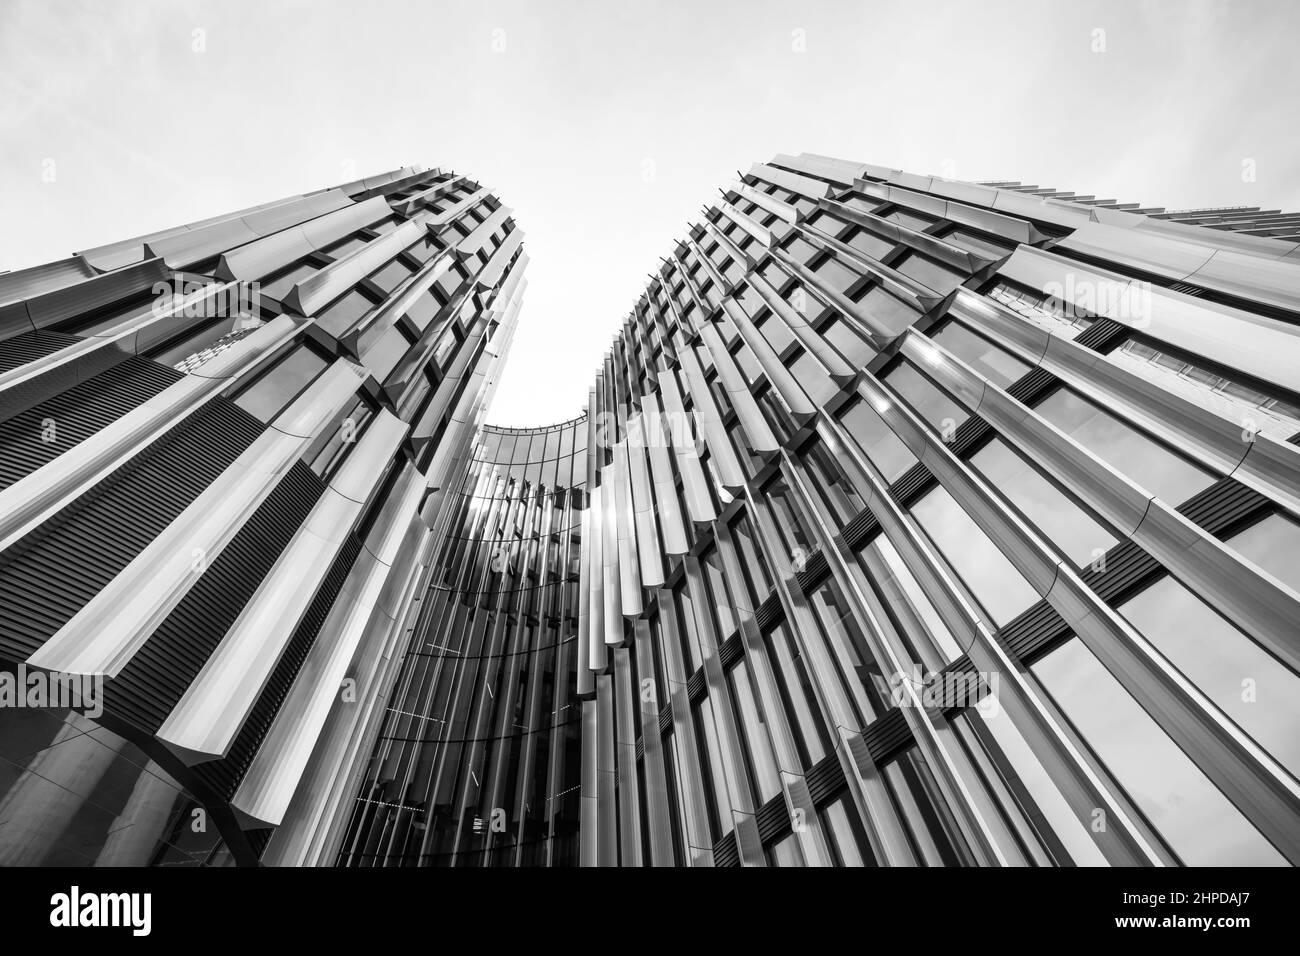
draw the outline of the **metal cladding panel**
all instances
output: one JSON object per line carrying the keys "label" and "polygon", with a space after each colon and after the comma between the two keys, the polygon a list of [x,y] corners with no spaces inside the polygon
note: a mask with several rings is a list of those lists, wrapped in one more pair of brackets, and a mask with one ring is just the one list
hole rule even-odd
{"label": "metal cladding panel", "polygon": [[[219,719],[222,756],[183,769],[187,784],[217,809],[242,857],[349,865],[821,865],[849,858],[889,865],[1074,865],[1300,861],[1300,793],[1270,709],[1237,707],[1234,668],[1300,656],[1293,639],[1300,493],[1293,467],[1300,428],[1295,237],[1260,238],[1295,221],[1256,209],[1166,212],[1010,182],[966,183],[804,153],[753,165],[665,253],[601,361],[583,418],[542,429],[482,425],[518,320],[527,254],[510,210],[470,178],[409,168],[92,251],[92,256],[0,278],[0,393],[21,400],[0,425],[0,489],[89,440],[175,378],[147,362],[151,328],[129,340],[138,357],[101,367],[81,360],[74,335],[152,274],[200,257],[232,275],[272,275],[302,260],[286,302],[306,314],[361,294],[321,324],[307,314],[262,335],[262,353],[213,359],[213,385],[237,396],[256,376],[254,357],[303,340],[347,356],[274,421],[287,470],[202,575],[167,592],[178,600],[109,686],[111,717],[146,748],[245,608],[283,609],[288,632],[259,643],[250,624],[240,639],[266,683]],[[96,616],[148,574],[118,574],[266,428],[225,400],[191,402],[170,432],[150,431],[86,489],[0,552],[0,653],[22,661],[73,615]],[[274,765],[295,679],[343,601],[371,523],[407,530],[382,548],[396,563],[351,631],[363,694],[354,715],[323,718],[319,746],[295,737],[292,774]],[[1118,742],[1060,683],[1062,661],[1084,682],[1095,664],[1133,706]],[[346,414],[398,429],[375,461],[364,462],[334,430]],[[1174,766],[1116,759],[1114,747],[1152,732],[1175,742]],[[927,702],[922,671],[972,682],[974,698]],[[1213,785],[1213,841],[1178,824],[1209,799],[1176,780]],[[1070,535],[1094,525],[1114,544],[1086,564]],[[388,467],[410,479],[398,503],[373,501],[359,470],[393,494]],[[284,603],[261,591],[289,578],[292,565],[311,586]],[[279,832],[232,808],[242,781]],[[321,247],[351,235],[366,245],[322,268]],[[227,670],[213,666],[202,696],[205,716],[219,704]],[[37,449],[29,433],[51,417],[67,446]],[[342,493],[357,513],[325,530],[324,505]],[[1171,636],[1159,629],[1200,608],[1206,623]],[[1213,629],[1216,672],[1190,656]],[[1002,724],[976,719],[995,684]],[[1079,829],[1097,807],[1108,814],[1104,833]],[[1164,617],[1138,613],[1155,597],[1174,602]],[[1192,493],[1154,488],[1187,472]],[[328,542],[313,566],[305,531]],[[1271,676],[1300,700],[1300,678]]]}
{"label": "metal cladding panel", "polygon": [[361,542],[353,535],[348,535],[309,607],[296,629],[270,678],[224,759],[199,765],[195,772],[226,800],[232,799],[240,783],[301,667],[332,606],[338,598],[350,570],[361,550]]}
{"label": "metal cladding panel", "polygon": [[203,408],[0,556],[0,654],[12,660],[25,660],[131,561],[258,436],[264,426],[242,410],[226,402],[214,402]]}
{"label": "metal cladding panel", "polygon": [[263,580],[324,489],[322,483],[305,465],[294,465],[131,660],[109,685],[116,709],[127,714],[139,726],[153,733],[158,729]]}
{"label": "metal cladding panel", "polygon": [[[117,354],[118,364],[0,423],[0,489],[7,487],[59,456],[67,453],[83,440],[159,393],[182,377],[181,373],[149,361]],[[44,440],[52,435],[47,423],[54,424],[53,440]]]}

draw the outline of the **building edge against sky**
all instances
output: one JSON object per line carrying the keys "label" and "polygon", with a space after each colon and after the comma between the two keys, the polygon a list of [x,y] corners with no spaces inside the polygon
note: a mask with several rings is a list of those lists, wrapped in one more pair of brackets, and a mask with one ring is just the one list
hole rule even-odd
{"label": "building edge against sky", "polygon": [[0,276],[0,607],[0,653],[11,672],[104,675],[98,720],[41,702],[2,710],[0,862],[418,865],[994,865],[1295,863],[1300,856],[1300,650],[1294,625],[1300,605],[1300,216],[1251,208],[1169,211],[1007,182],[972,185],[805,154],[759,163],[719,197],[664,259],[612,347],[578,419],[532,430],[480,424],[518,313],[526,257],[509,209],[467,176],[409,169],[75,255],[62,262]]}

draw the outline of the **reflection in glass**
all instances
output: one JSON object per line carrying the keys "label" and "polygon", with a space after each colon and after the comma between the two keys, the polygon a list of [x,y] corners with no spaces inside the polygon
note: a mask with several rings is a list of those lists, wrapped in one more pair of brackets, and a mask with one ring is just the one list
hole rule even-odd
{"label": "reflection in glass", "polygon": [[1282,865],[1285,861],[1133,699],[1081,642],[1074,638],[1030,666],[1068,718],[1186,865]]}
{"label": "reflection in glass", "polygon": [[1057,546],[1076,567],[1087,564],[1116,544],[1117,540],[1047,479],[1016,454],[1001,439],[995,438],[969,459],[970,465],[983,476],[994,489],[1002,494],[1050,541]]}
{"label": "reflection in glass", "polygon": [[1037,404],[1035,411],[1115,469],[1125,474],[1140,486],[1175,507],[1215,482],[1213,476],[1070,389],[1062,387]]}
{"label": "reflection in glass", "polygon": [[911,513],[948,563],[983,607],[997,626],[1003,626],[1038,600],[1039,596],[1009,560],[943,487],[936,487],[911,507]]}

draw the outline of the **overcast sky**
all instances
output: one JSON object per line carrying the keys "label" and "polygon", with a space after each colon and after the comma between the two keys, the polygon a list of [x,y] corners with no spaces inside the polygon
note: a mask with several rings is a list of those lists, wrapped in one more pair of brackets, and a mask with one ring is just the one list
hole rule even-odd
{"label": "overcast sky", "polygon": [[599,361],[653,266],[735,171],[780,152],[810,151],[964,179],[1009,178],[1169,207],[1244,204],[1300,210],[1300,79],[1295,50],[1300,3],[1125,1],[1113,3],[981,2],[559,2],[236,2],[0,0],[0,270],[31,266],[77,250],[409,164],[455,168],[495,188],[524,230],[531,260],[520,328],[489,421],[505,425],[539,425],[577,414]]}

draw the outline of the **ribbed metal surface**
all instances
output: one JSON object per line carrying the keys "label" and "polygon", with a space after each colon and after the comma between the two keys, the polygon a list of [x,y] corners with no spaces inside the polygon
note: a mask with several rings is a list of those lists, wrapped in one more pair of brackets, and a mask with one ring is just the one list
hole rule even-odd
{"label": "ribbed metal surface", "polygon": [[[303,617],[262,693],[224,759],[201,765],[195,771],[214,791],[226,799],[232,798],[302,665],[361,550],[361,542],[352,534],[344,540],[337,557]],[[299,484],[299,497],[305,501],[311,494],[307,473]]]}
{"label": "ribbed metal surface", "polygon": [[73,503],[0,555],[0,654],[11,660],[25,660],[130,562],[252,442],[262,429],[261,423],[228,402],[216,401],[207,405]]}
{"label": "ribbed metal surface", "polygon": [[7,372],[79,342],[78,336],[47,330],[38,330],[24,333],[0,341],[0,373]]}
{"label": "ribbed metal surface", "polygon": [[[118,364],[0,423],[0,489],[7,487],[73,448],[78,444],[154,396],[182,377],[180,373],[148,360],[129,356]],[[53,440],[47,441],[46,421],[53,422]]]}
{"label": "ribbed metal surface", "polygon": [[115,710],[149,733],[156,732],[220,642],[320,496],[324,486],[306,466],[296,462],[150,637],[109,687],[109,700]]}

